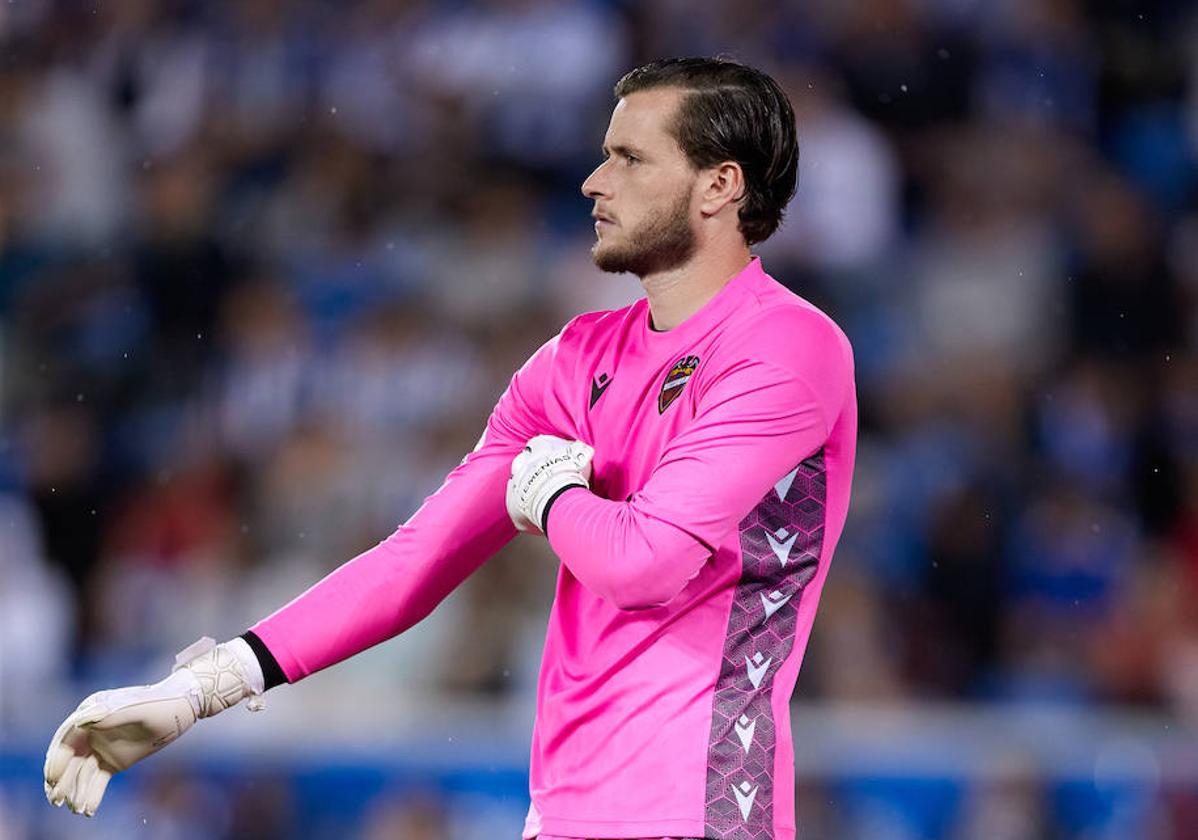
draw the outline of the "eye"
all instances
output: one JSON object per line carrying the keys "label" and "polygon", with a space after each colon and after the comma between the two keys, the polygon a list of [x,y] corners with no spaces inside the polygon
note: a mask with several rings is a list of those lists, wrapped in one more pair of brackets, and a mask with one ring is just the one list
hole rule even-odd
{"label": "eye", "polygon": [[624,157],[626,164],[630,166],[640,162],[640,159],[635,156],[631,154],[625,154]]}

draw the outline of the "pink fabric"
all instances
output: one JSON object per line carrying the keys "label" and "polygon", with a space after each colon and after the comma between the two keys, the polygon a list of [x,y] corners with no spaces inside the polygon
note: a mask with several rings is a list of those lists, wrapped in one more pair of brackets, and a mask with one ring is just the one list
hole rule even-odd
{"label": "pink fabric", "polygon": [[[488,422],[485,437],[435,494],[387,540],[357,557],[254,628],[292,682],[405,630],[417,621],[514,534],[503,503],[511,459],[529,437],[544,433],[585,441],[595,448],[593,487],[569,490],[557,499],[548,516],[549,541],[562,562],[543,655],[531,755],[529,815],[523,836],[546,839],[692,837],[738,828],[737,836],[791,840],[795,832],[789,704],[825,575],[847,512],[857,429],[851,351],[843,334],[825,315],[766,276],[755,259],[701,310],[672,331],[654,332],[645,299],[619,311],[586,314],[573,320],[518,371]],[[815,554],[803,562],[797,544]]]}

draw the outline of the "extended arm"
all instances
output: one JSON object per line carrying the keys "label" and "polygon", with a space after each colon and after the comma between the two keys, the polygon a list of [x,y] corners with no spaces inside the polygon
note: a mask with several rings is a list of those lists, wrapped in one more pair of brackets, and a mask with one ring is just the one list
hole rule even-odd
{"label": "extended arm", "polygon": [[517,372],[489,418],[484,436],[476,447],[413,516],[384,541],[341,566],[284,607],[251,628],[277,662],[288,682],[293,682],[399,634],[425,617],[436,605],[517,533],[505,508],[505,489],[512,460],[531,436],[547,430],[543,394],[549,382],[560,335],[543,345]]}
{"label": "extended arm", "polygon": [[50,802],[89,815],[94,813],[112,776],[178,738],[199,720],[261,693],[273,683],[272,670],[290,683],[398,634],[423,618],[451,591],[517,533],[506,512],[504,491],[513,457],[537,431],[544,431],[540,395],[556,344],[557,338],[543,346],[516,375],[494,410],[479,444],[408,521],[386,540],[348,562],[250,630],[245,637],[214,647],[212,641],[184,651],[174,672],[159,683],[100,692],[89,697],[63,722],[51,741],[45,765],[45,791]]}
{"label": "extended arm", "polygon": [[483,446],[470,454],[413,516],[384,541],[347,562],[284,607],[251,628],[275,658],[290,683],[399,634],[425,617],[436,605],[517,533],[506,513],[503,496],[512,458],[524,444],[507,440],[491,426]]}

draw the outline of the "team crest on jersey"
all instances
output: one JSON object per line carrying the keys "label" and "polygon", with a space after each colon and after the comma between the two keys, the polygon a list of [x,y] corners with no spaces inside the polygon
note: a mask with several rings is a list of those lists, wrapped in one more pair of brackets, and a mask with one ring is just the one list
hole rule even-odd
{"label": "team crest on jersey", "polygon": [[658,402],[659,414],[663,414],[668,407],[677,399],[685,385],[693,375],[700,361],[698,356],[690,355],[682,358],[672,367],[665,379],[660,393]]}

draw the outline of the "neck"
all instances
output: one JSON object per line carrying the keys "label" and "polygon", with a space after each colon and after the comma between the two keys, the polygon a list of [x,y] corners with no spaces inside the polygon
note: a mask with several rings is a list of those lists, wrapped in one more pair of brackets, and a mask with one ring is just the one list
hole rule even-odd
{"label": "neck", "polygon": [[671,330],[696,313],[720,291],[729,281],[749,264],[751,256],[747,245],[723,251],[717,256],[710,254],[698,254],[686,263],[676,268],[643,276],[641,282],[647,296],[653,327],[661,332]]}

